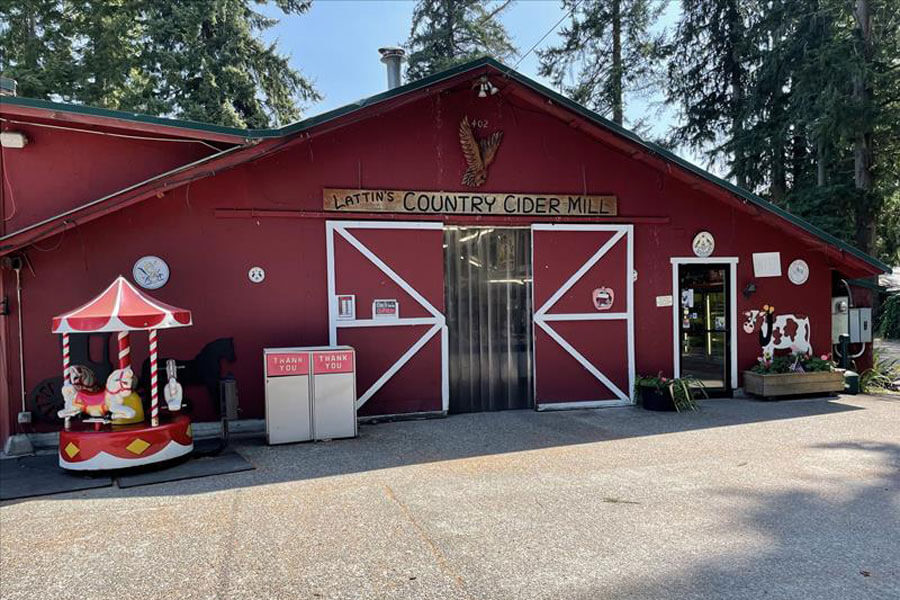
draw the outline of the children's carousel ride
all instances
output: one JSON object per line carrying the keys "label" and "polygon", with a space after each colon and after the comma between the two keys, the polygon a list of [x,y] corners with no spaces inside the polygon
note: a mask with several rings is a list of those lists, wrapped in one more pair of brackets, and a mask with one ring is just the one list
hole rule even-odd
{"label": "children's carousel ride", "polygon": [[[163,389],[166,410],[160,411],[158,375],[157,333],[159,329],[190,326],[192,322],[191,312],[156,300],[139,291],[121,275],[105,290],[85,305],[53,318],[51,332],[62,335],[63,387],[64,408],[57,413],[65,421],[64,430],[60,433],[59,465],[67,470],[103,470],[127,468],[169,460],[189,453],[194,449],[190,418],[181,413],[182,389],[176,378],[174,363],[167,366],[167,382]],[[71,365],[69,358],[69,334],[118,332],[118,368],[112,371],[103,386],[98,385],[92,371],[84,365]],[[131,331],[148,331],[150,358],[150,419],[146,420],[141,399],[135,391],[136,381],[131,365],[130,336]]]}

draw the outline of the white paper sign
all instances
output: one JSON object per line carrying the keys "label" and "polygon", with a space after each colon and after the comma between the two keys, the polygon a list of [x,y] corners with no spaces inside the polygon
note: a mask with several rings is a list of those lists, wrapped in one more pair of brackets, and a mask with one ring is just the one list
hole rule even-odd
{"label": "white paper sign", "polygon": [[780,277],[782,273],[781,269],[780,252],[765,252],[763,253],[753,253],[752,258],[753,258],[754,272],[755,277]]}
{"label": "white paper sign", "polygon": [[671,307],[673,304],[673,295],[664,295],[662,296],[656,296],[656,307]]}

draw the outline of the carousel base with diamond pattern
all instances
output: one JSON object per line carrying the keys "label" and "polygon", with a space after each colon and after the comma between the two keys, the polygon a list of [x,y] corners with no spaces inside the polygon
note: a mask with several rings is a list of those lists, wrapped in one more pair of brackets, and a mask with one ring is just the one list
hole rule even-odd
{"label": "carousel base with diamond pattern", "polygon": [[177,414],[172,416],[160,416],[160,426],[152,427],[146,422],[129,425],[105,425],[99,430],[95,430],[92,424],[73,420],[71,428],[60,432],[59,455],[59,464],[63,469],[85,471],[123,469],[165,461],[186,455],[194,449],[190,418],[186,415]]}

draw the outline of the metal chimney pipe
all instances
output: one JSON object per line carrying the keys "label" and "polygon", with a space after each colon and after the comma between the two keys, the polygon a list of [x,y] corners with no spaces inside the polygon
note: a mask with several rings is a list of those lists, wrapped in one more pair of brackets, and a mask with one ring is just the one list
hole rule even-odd
{"label": "metal chimney pipe", "polygon": [[381,55],[381,62],[386,65],[387,77],[387,85],[389,90],[397,87],[401,85],[401,79],[400,74],[401,64],[405,56],[405,49],[398,47],[383,47],[378,50]]}
{"label": "metal chimney pipe", "polygon": [[0,96],[17,96],[17,83],[14,79],[2,76],[0,76]]}

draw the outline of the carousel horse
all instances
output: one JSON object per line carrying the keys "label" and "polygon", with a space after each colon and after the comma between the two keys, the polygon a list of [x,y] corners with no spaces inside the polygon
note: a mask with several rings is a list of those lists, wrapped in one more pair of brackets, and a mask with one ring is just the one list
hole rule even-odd
{"label": "carousel horse", "polygon": [[83,413],[91,417],[103,418],[109,412],[114,420],[126,420],[131,421],[136,415],[136,409],[126,404],[126,399],[133,394],[134,380],[133,371],[129,368],[114,370],[108,377],[105,390],[96,391],[86,386],[86,379],[81,367],[70,367],[68,371],[70,381],[64,385],[62,391],[65,403],[64,408],[58,412],[58,416],[62,418],[71,417]]}
{"label": "carousel horse", "polygon": [[[204,387],[208,390],[210,400],[214,407],[218,408],[218,387],[221,374],[221,364],[223,360],[227,362],[234,362],[236,358],[233,338],[220,338],[206,344],[192,360],[180,360],[169,357],[160,358],[159,363],[167,365],[166,371],[170,382],[174,379],[174,369],[170,374],[168,364],[170,360],[174,361],[179,387],[195,385]],[[149,395],[149,391],[146,387],[150,380],[150,366],[149,358],[144,360],[141,371],[142,390],[146,399]]]}

